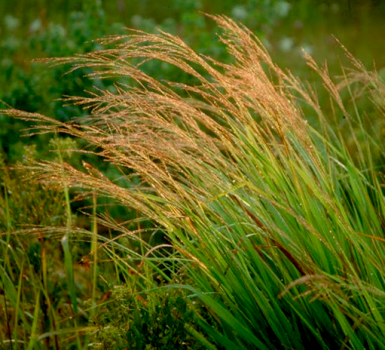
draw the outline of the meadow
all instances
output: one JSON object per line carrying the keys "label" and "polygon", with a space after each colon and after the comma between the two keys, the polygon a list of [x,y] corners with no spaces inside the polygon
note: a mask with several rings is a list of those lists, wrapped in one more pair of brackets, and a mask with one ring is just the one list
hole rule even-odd
{"label": "meadow", "polygon": [[[375,69],[369,70],[339,42],[346,63],[337,76],[330,76],[327,64],[320,64],[305,51],[303,63],[319,83],[310,83],[276,64],[256,33],[227,16],[207,16],[218,29],[218,44],[223,60],[196,51],[180,37],[164,31],[150,32],[136,29],[94,41],[75,56],[43,59],[43,63],[68,74],[62,79],[75,80],[62,99],[41,112],[9,107],[0,110],[0,114],[26,127],[30,144],[19,148],[21,156],[12,163],[5,155],[1,161],[2,190],[0,212],[1,235],[0,242],[0,349],[382,349],[385,332],[384,229],[385,225],[383,116],[385,103],[385,81]],[[67,115],[47,116],[58,104],[68,105]]]}

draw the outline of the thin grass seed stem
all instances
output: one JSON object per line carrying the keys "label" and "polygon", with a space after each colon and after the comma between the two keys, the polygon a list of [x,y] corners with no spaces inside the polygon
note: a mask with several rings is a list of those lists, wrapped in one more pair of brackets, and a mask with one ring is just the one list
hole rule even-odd
{"label": "thin grass seed stem", "polygon": [[[234,64],[225,64],[197,54],[178,38],[166,33],[150,34],[139,32],[124,37],[105,39],[104,43],[116,43],[116,47],[80,56],[74,59],[57,59],[56,63],[74,63],[73,69],[92,68],[91,78],[123,78],[133,82],[133,86],[116,83],[116,92],[98,90],[87,97],[66,98],[67,102],[89,108],[90,117],[83,123],[64,123],[41,115],[10,110],[5,114],[44,124],[36,129],[38,133],[59,132],[83,139],[92,150],[87,154],[99,157],[121,172],[121,179],[113,179],[90,167],[87,173],[65,164],[59,149],[57,163],[43,162],[34,168],[45,181],[63,186],[68,222],[62,242],[78,348],[81,349],[77,319],[78,315],[70,243],[72,226],[69,188],[84,188],[93,197],[91,252],[93,259],[91,316],[96,310],[98,259],[97,250],[101,248],[113,260],[117,279],[122,273],[138,306],[154,313],[156,300],[154,276],[172,272],[166,283],[182,277],[177,271],[186,271],[185,290],[198,297],[208,310],[200,324],[208,336],[203,339],[199,332],[190,331],[208,347],[273,349],[283,347],[292,349],[321,348],[383,348],[385,288],[381,261],[384,254],[382,218],[385,201],[381,188],[381,179],[374,171],[374,149],[384,155],[383,144],[366,133],[358,102],[354,102],[352,114],[341,96],[340,85],[333,82],[326,67],[321,67],[307,54],[307,64],[319,75],[330,98],[333,117],[338,125],[339,112],[348,115],[349,140],[344,130],[335,130],[329,125],[328,112],[299,79],[279,68],[253,33],[225,16],[214,16],[224,32],[220,37],[234,59]],[[122,235],[108,240],[98,233],[96,224],[97,208],[96,197],[104,197],[131,208],[164,232],[174,251],[167,261],[177,266],[164,270],[160,267],[167,259],[162,252],[144,241],[144,231],[140,226],[133,232],[111,220],[108,227]],[[153,59],[172,65],[194,78],[194,85],[160,82],[140,70]],[[378,89],[378,82],[357,61],[351,59],[367,88]],[[125,237],[136,238],[140,252],[131,250],[118,240]],[[304,119],[310,108],[309,115],[315,114],[321,127],[315,128]],[[351,88],[347,85],[347,92],[354,98]]]}

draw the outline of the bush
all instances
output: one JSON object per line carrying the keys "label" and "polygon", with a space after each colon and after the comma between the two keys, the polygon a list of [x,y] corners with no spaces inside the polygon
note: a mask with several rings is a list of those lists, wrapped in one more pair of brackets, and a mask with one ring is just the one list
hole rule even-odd
{"label": "bush", "polygon": [[205,347],[189,333],[189,329],[197,328],[196,322],[196,318],[192,302],[186,299],[186,292],[174,290],[162,291],[160,290],[151,292],[143,296],[140,294],[135,295],[129,290],[121,287],[116,289],[112,297],[114,302],[109,304],[101,309],[100,319],[97,324],[104,325],[97,334],[97,347],[101,349],[122,349],[126,348],[135,349],[205,349]]}

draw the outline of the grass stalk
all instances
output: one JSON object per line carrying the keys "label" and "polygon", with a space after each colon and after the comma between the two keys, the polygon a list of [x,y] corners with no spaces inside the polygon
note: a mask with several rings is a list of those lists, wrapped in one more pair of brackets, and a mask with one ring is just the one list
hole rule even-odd
{"label": "grass stalk", "polygon": [[37,331],[38,327],[38,323],[40,310],[40,292],[39,290],[36,297],[36,301],[34,309],[33,320],[31,331],[30,339],[28,345],[28,350],[33,350],[35,346],[36,341],[38,337]]}
{"label": "grass stalk", "polygon": [[[71,97],[66,100],[89,108],[90,114],[83,124],[63,123],[45,116],[12,110],[4,113],[41,124],[35,127],[46,132],[62,132],[81,139],[89,145],[90,153],[108,162],[124,175],[118,179],[104,175],[96,169],[86,172],[64,163],[60,153],[58,163],[42,162],[33,167],[41,179],[63,185],[67,212],[67,230],[62,240],[71,301],[76,316],[78,312],[69,239],[72,226],[69,187],[79,187],[92,193],[93,203],[91,242],[92,268],[92,309],[94,313],[98,268],[98,234],[96,222],[97,207],[96,198],[106,197],[121,206],[128,206],[165,233],[167,243],[154,248],[143,240],[141,226],[134,232],[110,220],[111,228],[139,244],[138,252],[112,239],[100,245],[125,277],[139,308],[148,307],[149,313],[155,313],[156,295],[142,296],[143,292],[158,287],[153,277],[155,273],[164,277],[167,283],[182,279],[184,283],[172,286],[189,292],[189,299],[198,298],[208,311],[204,316],[198,314],[200,331],[189,331],[208,348],[249,349],[339,349],[384,349],[382,338],[385,334],[384,231],[385,202],[381,176],[375,170],[374,149],[384,157],[385,147],[366,132],[357,101],[351,113],[341,97],[340,86],[308,56],[308,65],[319,74],[329,94],[335,122],[346,116],[350,132],[362,134],[360,139],[354,134],[349,139],[343,131],[331,127],[312,91],[308,91],[298,79],[276,66],[259,40],[246,28],[225,17],[215,16],[215,20],[224,32],[220,37],[236,63],[225,64],[196,53],[179,38],[166,33],[148,34],[140,32],[101,40],[101,44],[116,44],[115,49],[107,49],[70,59],[56,59],[56,63],[74,63],[74,69],[85,67],[94,69],[91,77],[117,79],[116,92],[100,91],[87,97]],[[145,73],[146,62],[154,59],[173,65],[191,76],[195,83],[191,85],[157,81]],[[376,96],[380,107],[384,100],[379,80],[354,63],[367,88],[375,86],[369,93]],[[319,117],[320,128],[309,125],[303,114],[309,110]],[[122,83],[122,77],[134,81],[132,86]]]}
{"label": "grass stalk", "polygon": [[[73,264],[72,256],[69,243],[72,226],[72,212],[70,203],[70,199],[69,190],[66,177],[63,171],[62,173],[63,179],[62,177],[63,190],[65,201],[67,222],[66,227],[67,229],[65,235],[62,237],[61,242],[64,254],[64,261],[67,277],[69,293],[70,298],[73,310],[73,320],[75,329],[78,327],[77,322],[78,309],[77,304],[76,292],[74,279]],[[79,332],[76,332],[77,349],[82,349],[80,337]],[[58,155],[59,162],[63,167],[63,160],[60,148],[57,153]]]}
{"label": "grass stalk", "polygon": [[91,319],[95,318],[94,317],[96,305],[96,298],[97,282],[98,268],[97,270],[98,260],[98,254],[97,256],[98,248],[98,238],[97,215],[97,198],[94,193],[92,197],[93,201],[92,222],[92,232],[91,251],[90,253],[93,258],[92,279],[92,306]]}
{"label": "grass stalk", "polygon": [[19,279],[17,289],[17,300],[15,310],[15,315],[14,332],[14,336],[15,344],[19,343],[18,342],[18,328],[20,307],[21,297],[23,279],[24,269],[24,260],[22,260],[20,271]]}

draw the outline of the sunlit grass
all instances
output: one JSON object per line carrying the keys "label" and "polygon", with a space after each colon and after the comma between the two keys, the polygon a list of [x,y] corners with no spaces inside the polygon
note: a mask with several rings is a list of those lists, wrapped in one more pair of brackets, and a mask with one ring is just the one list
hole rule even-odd
{"label": "sunlit grass", "polygon": [[[384,260],[385,255],[383,182],[375,161],[385,153],[382,144],[365,131],[362,114],[356,106],[346,106],[340,95],[341,85],[346,85],[351,98],[346,104],[354,104],[354,94],[348,82],[358,78],[382,112],[384,87],[376,74],[367,72],[358,61],[351,57],[355,71],[345,75],[339,86],[308,56],[307,63],[319,73],[329,94],[334,116],[326,116],[314,93],[295,77],[276,66],[256,37],[245,28],[224,17],[214,17],[224,31],[221,39],[235,59],[234,65],[223,64],[197,54],[180,39],[167,33],[151,34],[136,31],[132,35],[103,39],[102,43],[116,43],[116,49],[100,51],[68,59],[56,59],[57,63],[73,62],[74,68],[89,67],[94,69],[93,77],[119,78],[114,91],[98,91],[87,97],[71,97],[66,100],[90,108],[90,117],[68,124],[41,115],[13,110],[2,111],[9,115],[38,123],[38,132],[64,133],[86,140],[89,152],[119,168],[127,186],[119,179],[109,178],[89,165],[79,170],[63,162],[41,162],[29,167],[40,182],[66,186],[85,190],[95,197],[106,197],[139,213],[165,234],[168,243],[155,248],[140,237],[141,228],[134,232],[104,216],[103,224],[140,243],[139,252],[98,234],[96,227],[89,233],[94,261],[90,310],[95,306],[95,278],[100,251],[111,259],[126,279],[127,286],[142,304],[150,303],[142,295],[180,287],[188,293],[187,300],[203,302],[209,314],[197,312],[200,328],[185,328],[207,347],[233,349],[384,349],[385,323]],[[197,83],[189,86],[172,82],[156,81],[141,70],[148,59],[157,59],[176,66],[193,77]],[[303,112],[304,103],[319,120],[320,129],[310,126]],[[332,121],[344,117],[351,138]],[[67,275],[71,276],[71,264],[66,254]],[[71,299],[75,299],[75,286],[69,284]],[[160,275],[165,283],[157,283],[153,278]],[[65,235],[73,228],[68,223]],[[32,336],[37,328],[32,324]]]}

